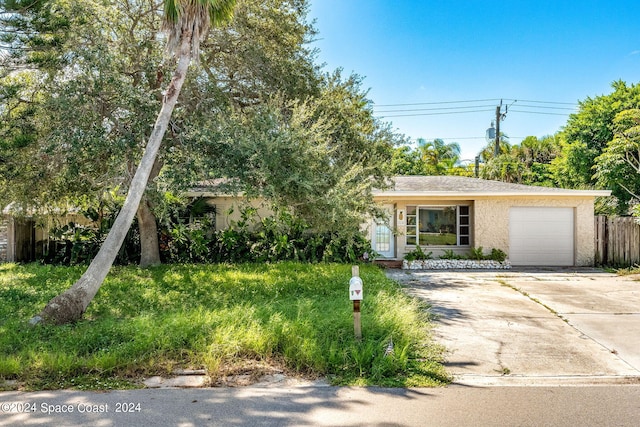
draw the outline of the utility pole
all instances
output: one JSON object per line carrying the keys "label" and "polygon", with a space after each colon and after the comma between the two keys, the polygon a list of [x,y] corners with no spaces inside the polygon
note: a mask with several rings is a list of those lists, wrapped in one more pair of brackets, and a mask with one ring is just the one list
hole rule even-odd
{"label": "utility pole", "polygon": [[[500,132],[500,122],[505,119],[508,111],[508,106],[505,106],[504,113],[502,112],[503,100],[501,99],[499,104],[496,108],[496,115],[495,122],[492,121],[490,128],[487,129],[485,136],[487,144],[490,144],[493,139],[494,143],[494,158],[497,158],[500,154],[500,141],[501,137]],[[479,165],[480,155],[476,159],[476,178],[479,174]],[[511,105],[517,101],[515,99]]]}
{"label": "utility pole", "polygon": [[[497,158],[500,154],[500,122],[503,117],[501,112],[502,106],[502,101],[501,99],[500,104],[500,105],[496,107],[496,129],[495,138],[494,157]],[[506,112],[505,110],[505,114],[506,116]]]}

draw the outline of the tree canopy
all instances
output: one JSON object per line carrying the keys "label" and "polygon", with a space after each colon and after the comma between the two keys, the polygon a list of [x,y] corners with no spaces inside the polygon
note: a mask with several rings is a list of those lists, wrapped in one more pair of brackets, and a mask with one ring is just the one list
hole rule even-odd
{"label": "tree canopy", "polygon": [[[207,178],[224,176],[243,180],[244,190],[283,205],[289,204],[321,226],[320,215],[313,219],[311,207],[332,204],[338,211],[329,217],[347,219],[346,208],[371,211],[370,197],[360,199],[372,185],[381,185],[387,175],[391,148],[401,137],[390,132],[387,126],[374,119],[359,76],[322,71],[309,44],[317,33],[307,18],[308,2],[304,0],[239,0],[230,25],[212,29],[199,45],[199,64],[193,68],[183,88],[158,157],[153,179],[149,183],[145,197],[152,210],[157,210],[165,191],[177,192]],[[0,112],[10,119],[0,125],[4,157],[1,179],[11,180],[14,185],[1,189],[2,204],[18,201],[39,206],[46,204],[96,203],[114,187],[126,191],[145,145],[171,68],[163,49],[161,1],[126,0],[117,4],[89,0],[68,3],[58,0],[38,1],[34,8],[25,2],[7,0],[0,3],[12,12],[6,28],[29,28],[10,41],[16,54],[5,60],[16,70],[0,82],[5,97],[0,100]],[[288,138],[289,149],[272,150]],[[283,185],[297,178],[298,185]],[[250,152],[254,161],[245,161]],[[36,178],[41,185],[30,185]]]}
{"label": "tree canopy", "polygon": [[572,188],[593,187],[599,183],[594,175],[595,171],[596,158],[601,155],[607,146],[614,139],[614,120],[617,114],[623,111],[640,107],[640,85],[636,84],[629,85],[622,81],[617,81],[612,84],[613,91],[609,94],[593,97],[589,97],[579,103],[579,111],[570,116],[562,132],[561,145],[561,151],[553,163],[554,173],[558,183],[562,186]]}

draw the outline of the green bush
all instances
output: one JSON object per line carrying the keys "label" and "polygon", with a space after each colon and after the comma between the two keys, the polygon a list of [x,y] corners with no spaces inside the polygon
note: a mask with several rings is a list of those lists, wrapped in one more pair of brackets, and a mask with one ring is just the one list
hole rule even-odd
{"label": "green bush", "polygon": [[483,248],[482,246],[475,248],[471,248],[470,252],[469,259],[476,260],[482,260],[486,259],[484,255]]}
{"label": "green bush", "polygon": [[[41,261],[47,264],[70,265],[87,264],[96,256],[99,250],[116,218],[119,208],[115,201],[107,206],[102,206],[98,209],[90,208],[80,213],[92,221],[94,225],[83,225],[72,222],[52,228],[50,234],[50,240],[42,257]],[[140,239],[136,219],[128,231],[123,244],[113,264],[120,265],[138,263],[140,259]]]}
{"label": "green bush", "polygon": [[425,260],[432,259],[432,252],[425,253],[419,245],[415,249],[409,252],[405,255],[404,259],[408,261],[421,260]]}
{"label": "green bush", "polygon": [[[223,230],[215,231],[215,212],[205,206],[203,199],[198,199],[187,206],[174,206],[159,220],[159,242],[162,261],[166,263],[274,262],[286,261],[351,263],[373,258],[374,254],[369,242],[360,230],[337,233],[311,231],[304,222],[285,211],[279,212],[272,217],[263,218],[254,223],[256,211],[252,208],[243,210],[240,221]],[[95,221],[93,226],[82,226],[72,223],[53,229],[50,250],[42,260],[47,264],[70,265],[88,263],[94,258],[115,218],[118,209],[113,208],[99,213],[89,210],[83,213],[89,218]],[[129,231],[115,264],[122,265],[138,263],[140,258],[140,236],[135,222]]]}
{"label": "green bush", "polygon": [[493,248],[488,258],[492,260],[500,262],[504,262],[506,260],[507,256],[505,252],[499,249],[495,248]]}
{"label": "green bush", "polygon": [[[348,233],[320,233],[309,230],[304,222],[286,213],[280,213],[273,217],[262,218],[256,225],[244,219],[226,229],[215,232],[206,243],[202,242],[203,234],[198,230],[191,231],[192,235],[184,239],[185,244],[176,254],[192,254],[188,262],[202,263],[213,262],[267,262],[296,261],[313,263],[324,262],[350,263],[372,258],[372,249],[370,243],[359,230]],[[188,245],[201,242],[208,248],[204,251],[195,252]],[[170,262],[176,261],[176,255],[166,258]],[[176,242],[169,242],[169,247],[173,247]]]}
{"label": "green bush", "polygon": [[500,262],[504,262],[507,256],[505,252],[499,249],[493,248],[490,253],[491,254],[486,255],[484,254],[482,245],[481,247],[471,249],[471,253],[468,259],[479,260],[491,260]]}
{"label": "green bush", "polygon": [[448,249],[443,251],[443,254],[438,258],[442,259],[457,260],[465,259],[467,257],[456,253],[452,250]]}

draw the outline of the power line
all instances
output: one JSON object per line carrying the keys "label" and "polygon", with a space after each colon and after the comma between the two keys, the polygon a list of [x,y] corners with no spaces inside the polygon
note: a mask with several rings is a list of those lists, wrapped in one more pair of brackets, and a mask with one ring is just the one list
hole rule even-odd
{"label": "power line", "polygon": [[404,117],[427,116],[440,115],[462,114],[466,113],[489,112],[493,110],[489,109],[484,109],[482,110],[460,111],[441,112],[425,113],[408,114],[394,115],[384,115],[380,116],[376,115],[376,117],[381,118]]}
{"label": "power line", "polygon": [[385,110],[377,111],[377,113],[394,113],[402,112],[425,111],[429,111],[452,110],[464,109],[479,108],[490,108],[494,105],[475,105],[473,106],[469,106],[449,107],[427,108],[404,109],[392,110]]}
{"label": "power line", "polygon": [[570,103],[566,102],[551,101],[529,100],[518,99],[498,98],[493,98],[491,99],[461,100],[459,101],[437,101],[431,102],[409,103],[383,104],[374,104],[373,108],[382,107],[402,107],[409,106],[432,105],[455,104],[467,103],[486,102],[498,102],[502,100],[506,101],[535,103],[538,104],[572,105],[576,106],[579,104],[575,102]]}
{"label": "power line", "polygon": [[525,100],[524,100],[519,100],[523,102],[538,103],[551,104],[570,105],[576,105],[577,107],[578,103],[576,102],[571,102],[573,103],[566,102],[546,101]]}
{"label": "power line", "polygon": [[523,107],[541,109],[548,109],[563,110],[567,110],[574,111],[577,109],[575,108],[564,107],[544,106],[529,105],[523,104],[518,104],[517,106],[518,108]]}
{"label": "power line", "polygon": [[491,102],[498,101],[501,99],[498,98],[494,99],[485,99],[473,100],[451,101],[425,102],[417,103],[409,103],[387,104],[374,104],[374,108],[377,107],[398,107],[418,105],[436,105],[449,104],[464,103],[487,102]]}
{"label": "power line", "polygon": [[572,114],[567,113],[563,113],[545,112],[536,111],[518,110],[510,110],[510,112],[527,113],[532,114],[547,115],[564,116],[568,117]]}

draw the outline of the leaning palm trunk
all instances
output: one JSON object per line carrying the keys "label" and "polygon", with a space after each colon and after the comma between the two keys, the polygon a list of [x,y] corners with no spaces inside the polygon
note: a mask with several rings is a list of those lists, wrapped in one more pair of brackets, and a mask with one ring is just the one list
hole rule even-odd
{"label": "leaning palm trunk", "polygon": [[79,320],[98,291],[110,269],[120,249],[134,218],[143,195],[166,130],[186,76],[191,59],[191,34],[183,34],[179,49],[178,63],[173,77],[167,89],[161,109],[139,165],[133,178],[124,204],[98,253],[80,279],[66,291],[52,299],[45,307],[39,315],[31,319],[32,324],[42,322],[57,324],[69,323]]}

